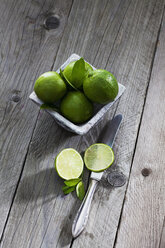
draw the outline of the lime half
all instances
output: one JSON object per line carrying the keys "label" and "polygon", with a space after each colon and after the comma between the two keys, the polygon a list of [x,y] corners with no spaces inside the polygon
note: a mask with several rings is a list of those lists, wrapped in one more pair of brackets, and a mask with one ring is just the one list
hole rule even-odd
{"label": "lime half", "polygon": [[67,148],[67,149],[62,150],[57,156],[55,160],[55,167],[57,172],[60,177],[66,180],[77,178],[82,174],[83,170],[83,161],[81,155],[75,150],[71,148]]}
{"label": "lime half", "polygon": [[85,164],[88,169],[95,172],[100,172],[106,169],[113,163],[114,159],[114,154],[112,149],[108,145],[101,143],[97,143],[92,145],[85,151],[84,160]]}

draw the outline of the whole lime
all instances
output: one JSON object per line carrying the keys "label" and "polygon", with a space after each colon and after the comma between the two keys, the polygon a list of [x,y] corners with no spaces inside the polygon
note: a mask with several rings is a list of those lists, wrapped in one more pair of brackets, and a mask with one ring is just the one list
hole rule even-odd
{"label": "whole lime", "polygon": [[66,91],[66,85],[65,83],[58,73],[54,71],[50,71],[41,75],[36,81],[34,86],[34,90],[39,99],[41,99],[44,103],[48,103],[51,104],[57,101],[63,97],[65,95]]}
{"label": "whole lime", "polygon": [[72,61],[74,62],[69,63],[65,68],[63,72],[64,75],[69,81],[70,82],[77,88],[81,88],[82,84],[83,86],[83,82],[85,78],[85,77],[87,77],[90,72],[94,70],[93,69],[86,61],[85,64],[85,72],[86,70],[84,77],[84,78],[81,78],[75,81],[72,78],[72,72],[74,65],[76,61]]}
{"label": "whole lime", "polygon": [[92,104],[86,97],[82,92],[76,91],[71,91],[67,93],[67,94],[62,100],[61,102],[60,109],[62,113],[66,118],[75,123],[82,123],[86,121],[92,116],[93,112],[93,106]]}
{"label": "whole lime", "polygon": [[114,76],[114,75],[107,71],[102,69],[99,69],[92,71],[84,81],[83,85],[83,89],[85,94],[91,101],[96,102],[101,104],[105,104],[114,100],[118,93],[118,84],[116,79]]}

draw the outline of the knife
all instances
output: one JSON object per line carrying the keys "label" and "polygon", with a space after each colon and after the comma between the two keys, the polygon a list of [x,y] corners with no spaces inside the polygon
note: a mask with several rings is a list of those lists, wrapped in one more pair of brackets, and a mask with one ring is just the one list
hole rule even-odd
{"label": "knife", "polygon": [[[88,189],[83,201],[76,215],[72,225],[72,236],[75,238],[80,235],[80,234],[84,229],[87,223],[88,218],[91,204],[96,187],[98,183],[101,179],[104,171],[102,172],[91,172],[90,179],[90,181]],[[108,121],[106,125],[101,132],[97,141],[97,143],[104,143],[112,147],[118,130],[120,126],[122,119],[122,115],[120,114],[116,116],[110,121]]]}

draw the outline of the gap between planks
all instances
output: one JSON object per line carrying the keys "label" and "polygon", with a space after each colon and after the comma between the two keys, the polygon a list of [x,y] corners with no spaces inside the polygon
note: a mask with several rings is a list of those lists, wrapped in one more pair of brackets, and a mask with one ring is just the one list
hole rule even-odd
{"label": "gap between planks", "polygon": [[164,248],[165,246],[165,216],[164,219],[162,229],[160,241],[159,248]]}

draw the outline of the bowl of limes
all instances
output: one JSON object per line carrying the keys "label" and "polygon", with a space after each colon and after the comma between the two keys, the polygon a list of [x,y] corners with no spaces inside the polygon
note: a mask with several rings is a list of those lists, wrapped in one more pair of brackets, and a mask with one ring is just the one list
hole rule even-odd
{"label": "bowl of limes", "polygon": [[87,133],[105,114],[113,104],[114,102],[118,100],[123,93],[125,88],[122,84],[118,83],[114,75],[107,70],[97,69],[83,59],[83,58],[76,54],[72,54],[60,68],[56,71],[50,71],[44,73],[38,77],[34,85],[34,90],[29,97],[34,102],[51,115],[55,119],[58,124],[67,130],[80,135]]}

